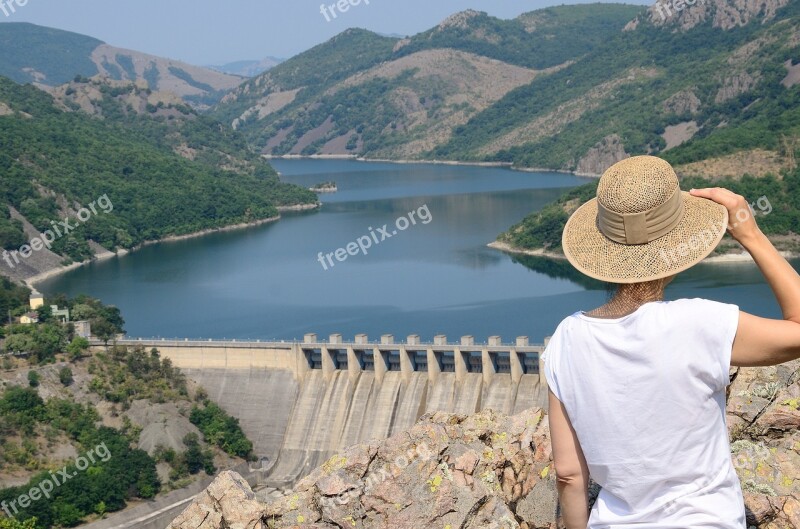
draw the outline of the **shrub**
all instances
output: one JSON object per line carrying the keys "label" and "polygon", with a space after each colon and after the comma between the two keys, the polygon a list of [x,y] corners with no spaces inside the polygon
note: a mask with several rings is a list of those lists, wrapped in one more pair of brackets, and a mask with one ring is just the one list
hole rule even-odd
{"label": "shrub", "polygon": [[63,367],[59,372],[59,380],[64,386],[68,386],[72,384],[74,380],[72,370],[68,367]]}
{"label": "shrub", "polygon": [[88,349],[90,345],[87,339],[82,337],[75,337],[70,343],[67,347],[66,350],[69,355],[70,359],[74,361],[80,359]]}

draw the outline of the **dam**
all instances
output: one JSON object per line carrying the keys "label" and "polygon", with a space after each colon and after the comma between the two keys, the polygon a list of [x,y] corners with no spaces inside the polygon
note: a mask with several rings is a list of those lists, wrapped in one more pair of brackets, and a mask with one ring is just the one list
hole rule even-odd
{"label": "dam", "polygon": [[[263,484],[273,487],[290,486],[339,451],[351,445],[375,438],[385,438],[410,427],[425,413],[435,411],[469,414],[488,408],[510,414],[535,406],[546,407],[547,391],[540,358],[546,344],[530,344],[527,337],[518,337],[513,344],[503,344],[499,336],[491,336],[486,344],[476,344],[472,336],[463,336],[458,343],[449,343],[446,336],[436,336],[432,343],[422,343],[416,334],[397,344],[392,334],[371,343],[366,335],[356,335],[354,341],[346,342],[337,333],[322,341],[314,334],[306,334],[302,342],[218,341],[118,339],[116,345],[155,348],[191,379],[205,388],[210,398],[239,420],[244,431],[253,442]],[[104,343],[94,340],[93,347],[101,347]]]}

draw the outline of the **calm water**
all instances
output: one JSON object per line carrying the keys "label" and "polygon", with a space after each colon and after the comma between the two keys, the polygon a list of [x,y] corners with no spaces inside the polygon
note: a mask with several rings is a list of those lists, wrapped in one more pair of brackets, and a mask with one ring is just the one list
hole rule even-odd
{"label": "calm water", "polygon": [[[39,285],[44,292],[87,293],[122,309],[130,336],[257,339],[299,339],[305,332],[340,333],[346,338],[365,332],[373,339],[386,332],[401,338],[414,333],[429,341],[435,334],[446,334],[452,340],[471,333],[478,342],[498,333],[506,341],[523,334],[540,343],[568,313],[601,305],[607,296],[603,286],[584,279],[566,265],[535,258],[516,259],[485,246],[500,233],[568,188],[587,180],[559,173],[523,173],[497,168],[460,167],[421,165],[367,164],[353,161],[283,160],[273,162],[286,180],[306,186],[334,179],[340,192],[323,196],[321,211],[286,215],[280,222],[239,231],[150,246],[132,254],[87,266]],[[668,288],[667,298],[699,296],[738,304],[744,309],[766,316],[779,316],[778,307],[753,264],[700,265],[683,274]],[[319,252],[326,254],[375,231],[386,223],[391,234],[396,219],[412,211],[422,211],[416,224],[368,249],[368,253],[350,256],[325,270],[317,259]]]}

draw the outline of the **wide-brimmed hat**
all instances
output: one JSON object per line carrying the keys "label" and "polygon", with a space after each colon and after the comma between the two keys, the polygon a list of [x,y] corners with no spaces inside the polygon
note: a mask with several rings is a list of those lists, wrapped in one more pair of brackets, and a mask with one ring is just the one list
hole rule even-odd
{"label": "wide-brimmed hat", "polygon": [[677,176],[669,163],[655,156],[635,156],[618,162],[606,170],[599,180],[596,197],[581,206],[570,216],[562,234],[562,246],[567,259],[582,273],[600,280],[615,283],[632,283],[665,278],[687,269],[700,261],[713,251],[725,233],[728,221],[728,213],[726,207],[707,199],[693,196],[680,189]]}

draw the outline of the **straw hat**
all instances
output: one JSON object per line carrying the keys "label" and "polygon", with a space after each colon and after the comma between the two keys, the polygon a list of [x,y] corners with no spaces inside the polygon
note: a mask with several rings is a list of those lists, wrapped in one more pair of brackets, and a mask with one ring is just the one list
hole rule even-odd
{"label": "straw hat", "polygon": [[680,189],[677,176],[669,163],[654,156],[636,156],[618,162],[605,171],[598,184],[597,196],[578,208],[570,217],[563,231],[562,244],[567,259],[582,273],[600,280],[615,283],[633,283],[664,278],[690,268],[712,252],[726,231],[728,215],[725,207],[705,198],[695,197]]}

